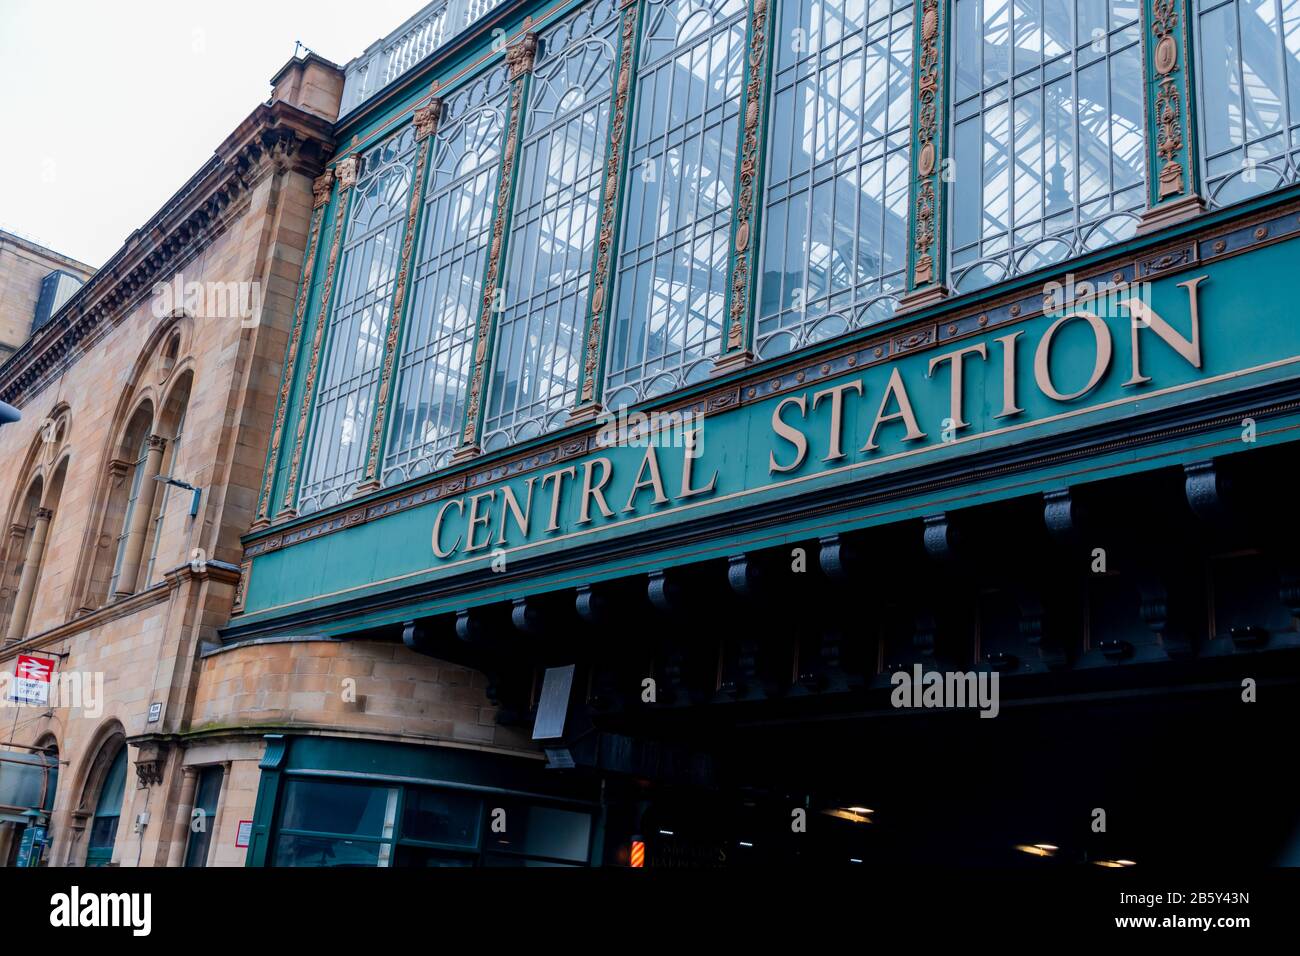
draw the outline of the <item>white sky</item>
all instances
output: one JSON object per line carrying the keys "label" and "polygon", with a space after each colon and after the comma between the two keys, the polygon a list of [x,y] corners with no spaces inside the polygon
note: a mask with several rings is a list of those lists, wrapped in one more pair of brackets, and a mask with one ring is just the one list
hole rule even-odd
{"label": "white sky", "polygon": [[100,267],[211,155],[218,144],[270,93],[270,77],[293,55],[295,39],[341,66],[418,11],[428,0],[0,0],[0,228],[21,233],[66,255]]}

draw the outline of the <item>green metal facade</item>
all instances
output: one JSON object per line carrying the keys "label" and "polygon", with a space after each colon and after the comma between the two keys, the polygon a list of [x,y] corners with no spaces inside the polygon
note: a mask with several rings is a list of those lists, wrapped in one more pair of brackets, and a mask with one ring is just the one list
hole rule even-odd
{"label": "green metal facade", "polygon": [[[921,2],[916,8],[908,292],[929,293],[891,319],[770,361],[721,367],[714,378],[633,408],[685,416],[674,441],[602,447],[599,424],[588,421],[299,518],[290,509],[300,475],[292,440],[309,425],[312,354],[324,347],[317,326],[328,314],[333,269],[326,268],[353,193],[336,185],[319,223],[302,299],[302,327],[291,342],[281,442],[269,454],[263,525],[247,536],[243,605],[228,631],[228,639],[283,633],[340,634],[518,596],[835,532],[1290,441],[1300,417],[1280,398],[1300,372],[1300,333],[1292,320],[1293,272],[1300,240],[1295,187],[1166,225],[1124,242],[974,293],[944,297],[945,196],[961,185],[944,177],[950,13],[947,4]],[[340,163],[400,128],[435,93],[444,99],[502,61],[508,44],[571,13],[578,5],[508,4],[347,117],[339,131]],[[1188,20],[1182,0],[1146,4],[1144,28],[1150,206],[1194,200],[1198,179]],[[748,249],[757,256],[770,62],[774,28],[765,0],[749,0],[747,80],[742,109],[757,113],[757,167],[737,170],[737,196],[752,188],[749,239],[737,243],[742,219],[732,222],[730,274]],[[751,344],[756,263],[727,299],[742,303],[741,353]],[[595,403],[613,308],[606,305],[603,331],[589,313],[586,334],[597,333]],[[1173,162],[1181,173],[1179,188],[1161,187],[1162,170]],[[1240,440],[1245,417],[1258,421],[1257,442]],[[620,13],[633,26],[646,5],[638,1]],[[621,210],[621,177],[603,184]],[[963,374],[959,409],[951,387],[958,365]],[[635,88],[623,103],[630,124]],[[1046,361],[1046,391],[1035,367]],[[509,570],[492,573],[502,552]]]}

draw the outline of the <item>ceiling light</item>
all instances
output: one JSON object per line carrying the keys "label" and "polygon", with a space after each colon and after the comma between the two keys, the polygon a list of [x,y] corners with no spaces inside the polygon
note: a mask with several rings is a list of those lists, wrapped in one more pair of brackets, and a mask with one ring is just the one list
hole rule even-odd
{"label": "ceiling light", "polygon": [[1054,856],[1059,847],[1046,843],[1038,843],[1030,845],[1026,844],[1017,845],[1016,849],[1027,854],[1042,857],[1049,857]]}

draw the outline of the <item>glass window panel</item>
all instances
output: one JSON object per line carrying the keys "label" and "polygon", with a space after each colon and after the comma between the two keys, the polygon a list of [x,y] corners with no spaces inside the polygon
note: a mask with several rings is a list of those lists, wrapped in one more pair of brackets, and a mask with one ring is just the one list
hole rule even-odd
{"label": "glass window panel", "polygon": [[502,310],[498,322],[493,378],[484,423],[483,447],[490,451],[562,426],[576,403],[584,357],[586,320],[605,166],[614,71],[619,52],[617,0],[598,0],[542,37],[543,55],[535,68],[525,123],[520,182],[516,193]]}
{"label": "glass window panel", "polygon": [[413,126],[409,126],[362,155],[350,213],[340,275],[326,333],[326,353],[314,406],[312,430],[299,500],[299,512],[308,513],[346,500],[363,475],[368,454],[375,393],[385,345],[392,298],[398,272],[413,173],[415,143]]}
{"label": "glass window panel", "polygon": [[430,176],[422,214],[423,224],[413,265],[411,302],[397,367],[390,432],[382,472],[382,483],[389,485],[419,477],[446,465],[457,444],[463,422],[476,326],[480,314],[483,282],[499,183],[499,163],[508,119],[509,79],[504,64],[449,98],[431,146]]}
{"label": "glass window panel", "polygon": [[[644,17],[634,132],[630,153],[630,175],[647,183],[644,192],[629,190],[618,264],[617,322],[608,356],[606,403],[615,408],[705,378],[723,340],[726,282],[718,274],[718,249],[721,242],[724,266],[731,216],[737,146],[739,99],[745,76],[745,3],[741,0],[648,0]],[[631,202],[634,198],[643,198],[639,211]]]}
{"label": "glass window panel", "polygon": [[402,839],[414,840],[476,849],[478,843],[482,802],[477,796],[457,791],[425,789],[410,789],[406,792],[402,824]]}
{"label": "glass window panel", "polygon": [[204,767],[200,772],[196,787],[195,809],[202,811],[202,827],[196,831],[191,825],[189,839],[184,862],[185,867],[202,867],[206,866],[213,828],[216,823],[216,814],[223,776],[223,767]]}
{"label": "glass window panel", "polygon": [[279,837],[276,843],[273,865],[279,867],[372,867],[385,866],[389,847],[384,844],[364,842],[347,839],[286,834]]}
{"label": "glass window panel", "polygon": [[279,826],[287,830],[300,830],[378,838],[392,836],[397,790],[373,786],[326,782],[295,780],[286,783]]}
{"label": "glass window panel", "polygon": [[[900,2],[891,12],[887,4],[825,4],[806,1],[781,4],[776,36],[795,38],[783,47],[773,82],[768,150],[768,173],[756,347],[760,357],[776,356],[837,333],[890,317],[903,284],[907,252],[907,170],[910,150],[912,5]],[[958,69],[970,71],[967,57]]]}
{"label": "glass window panel", "polygon": [[1295,132],[1300,123],[1300,6],[1293,0],[1194,0],[1199,119],[1207,200],[1212,207],[1226,205],[1300,180],[1300,152]]}
{"label": "glass window panel", "polygon": [[[1080,0],[1075,4],[1058,4],[1045,0],[954,0],[958,36],[975,40],[973,25],[984,24],[979,50],[962,50],[966,39],[959,39],[953,83],[955,121],[952,142],[957,179],[951,206],[952,282],[959,291],[977,288],[1093,248],[1101,236],[1123,239],[1133,235],[1145,199],[1128,187],[1145,181],[1144,122],[1139,88],[1127,78],[1141,73],[1137,6],[1130,0]],[[968,171],[981,170],[977,182]]]}
{"label": "glass window panel", "polygon": [[507,825],[504,832],[488,832],[485,836],[485,850],[494,850],[532,857],[543,857],[580,863],[587,862],[590,842],[591,814],[537,805],[507,804],[505,808]]}
{"label": "glass window panel", "polygon": [[121,586],[124,590],[134,589],[134,582],[120,581],[121,570],[125,555],[133,511],[137,504],[141,489],[141,485],[147,457],[148,437],[147,431],[142,438],[132,475],[132,480],[125,507],[123,523],[118,539],[113,571],[107,593],[110,600]]}

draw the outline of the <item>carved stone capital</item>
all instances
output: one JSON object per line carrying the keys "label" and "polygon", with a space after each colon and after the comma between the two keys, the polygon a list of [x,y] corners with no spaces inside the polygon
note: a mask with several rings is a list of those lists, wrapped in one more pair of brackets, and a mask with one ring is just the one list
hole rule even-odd
{"label": "carved stone capital", "polygon": [[443,106],[441,99],[434,98],[427,107],[415,110],[413,120],[417,142],[435,134]]}
{"label": "carved stone capital", "polygon": [[534,66],[538,45],[538,34],[529,33],[507,49],[507,61],[510,79],[515,80],[531,72]]}
{"label": "carved stone capital", "polygon": [[168,440],[158,435],[152,434],[147,437],[147,447],[149,451],[155,451],[162,452],[165,448]]}
{"label": "carved stone capital", "polygon": [[328,203],[332,192],[335,177],[332,169],[328,169],[313,181],[313,209],[318,209]]}
{"label": "carved stone capital", "polygon": [[359,165],[359,158],[354,155],[341,160],[336,166],[335,170],[341,191],[349,189],[356,184]]}
{"label": "carved stone capital", "polygon": [[48,522],[52,520],[54,513],[52,509],[44,507],[38,507],[35,512],[35,518],[37,522],[41,521]]}

